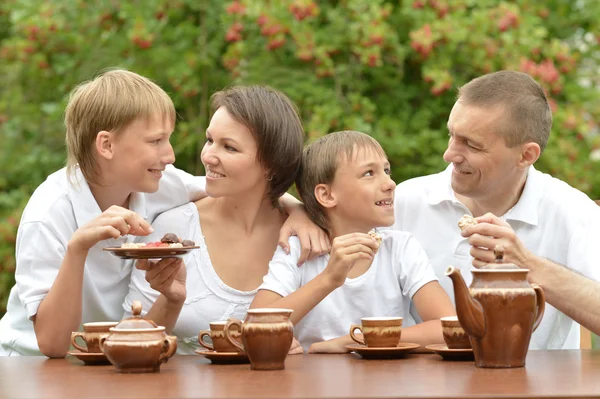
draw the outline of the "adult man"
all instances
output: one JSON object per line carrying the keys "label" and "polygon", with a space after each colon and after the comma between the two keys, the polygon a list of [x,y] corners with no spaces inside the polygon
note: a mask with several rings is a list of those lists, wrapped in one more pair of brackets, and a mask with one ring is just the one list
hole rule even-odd
{"label": "adult man", "polygon": [[[561,181],[538,171],[533,167],[547,143],[552,123],[552,115],[542,88],[529,76],[520,72],[502,71],[481,76],[462,87],[448,121],[449,143],[443,159],[451,164],[441,173],[409,180],[398,185],[395,192],[396,229],[412,232],[424,247],[443,286],[453,299],[451,280],[443,274],[449,264],[458,267],[469,284],[472,278],[468,271],[471,266],[479,267],[494,260],[493,249],[498,243],[505,247],[505,261],[529,269],[528,279],[543,286],[547,303],[544,319],[532,337],[530,347],[536,349],[579,348],[579,329],[574,320],[596,332],[600,331],[600,318],[598,311],[600,300],[600,266],[591,250],[600,244],[600,208],[584,194]],[[474,215],[479,223],[460,232],[457,223],[463,214]]]}

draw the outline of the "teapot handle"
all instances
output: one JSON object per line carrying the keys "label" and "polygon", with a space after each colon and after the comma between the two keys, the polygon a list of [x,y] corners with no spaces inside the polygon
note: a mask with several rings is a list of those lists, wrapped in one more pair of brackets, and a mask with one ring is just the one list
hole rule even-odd
{"label": "teapot handle", "polygon": [[236,326],[238,327],[238,331],[242,332],[242,323],[240,320],[236,319],[232,319],[226,323],[224,330],[226,340],[237,348],[239,352],[245,352],[245,350],[243,346],[232,337],[230,333],[231,327]]}
{"label": "teapot handle", "polygon": [[159,358],[159,364],[167,362],[169,358],[173,356],[177,348],[177,337],[167,335],[163,341],[163,349]]}
{"label": "teapot handle", "polygon": [[545,296],[542,287],[536,284],[530,284],[535,291],[536,295],[536,316],[534,321],[533,326],[532,332],[536,330],[540,323],[543,317],[545,309]]}

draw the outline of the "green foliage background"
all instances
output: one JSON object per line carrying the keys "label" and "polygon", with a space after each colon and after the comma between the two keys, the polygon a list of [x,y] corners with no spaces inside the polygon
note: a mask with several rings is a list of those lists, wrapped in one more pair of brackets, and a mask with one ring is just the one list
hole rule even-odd
{"label": "green foliage background", "polygon": [[541,82],[551,100],[555,121],[550,142],[537,167],[600,199],[600,160],[598,68],[600,33],[600,2],[592,0],[503,1],[493,0],[287,0],[120,0],[4,0],[0,5],[0,171],[0,302],[0,315],[3,311],[8,292],[13,283],[15,234],[22,208],[35,187],[65,162],[63,111],[70,89],[107,67],[121,66],[152,78],[172,96],[180,116],[174,139],[178,167],[199,174],[203,173],[199,157],[208,116],[209,94],[231,84],[267,84],[284,91],[299,104],[309,138],[348,128],[365,131],[381,141],[390,158],[395,181],[439,171],[445,166],[441,156],[447,143],[446,119],[455,99],[456,88],[478,75],[501,69],[523,70]]}

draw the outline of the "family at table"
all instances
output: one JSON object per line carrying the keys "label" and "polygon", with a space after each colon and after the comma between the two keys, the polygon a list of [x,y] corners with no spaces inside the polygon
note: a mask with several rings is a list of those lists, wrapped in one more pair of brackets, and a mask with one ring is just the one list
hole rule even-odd
{"label": "family at table", "polygon": [[[176,110],[167,93],[148,79],[130,71],[110,70],[74,88],[65,111],[67,166],[51,175],[35,190],[23,213],[16,240],[16,285],[11,289],[6,314],[0,322],[0,356],[39,355],[64,358],[71,345],[71,334],[87,322],[116,321],[131,315],[133,302],[141,302],[144,316],[178,337],[178,353],[190,354],[199,348],[198,332],[209,329],[210,322],[245,318],[249,308],[290,308],[295,338],[289,353],[344,353],[352,342],[348,329],[366,316],[403,317],[401,341],[424,345],[444,343],[440,318],[456,315],[452,281],[445,274],[450,265],[459,270],[468,285],[472,279],[471,270],[495,262],[494,248],[504,248],[503,261],[528,270],[527,280],[542,287],[547,302],[542,320],[531,337],[530,349],[579,349],[579,324],[600,334],[600,263],[595,251],[600,243],[600,208],[585,194],[534,168],[551,135],[552,115],[544,90],[527,74],[506,70],[481,76],[461,87],[447,122],[449,138],[443,158],[449,165],[444,171],[395,184],[390,175],[390,164],[381,145],[367,134],[350,130],[330,133],[304,146],[304,129],[296,107],[285,94],[265,86],[233,86],[211,96],[212,115],[201,156],[206,176],[193,176],[172,166],[176,158],[169,140],[175,128]],[[180,258],[127,261],[102,250],[130,243],[159,241],[167,232],[200,246]],[[463,215],[473,216],[476,222],[462,230],[456,225]],[[301,202],[285,192],[295,183]]]}

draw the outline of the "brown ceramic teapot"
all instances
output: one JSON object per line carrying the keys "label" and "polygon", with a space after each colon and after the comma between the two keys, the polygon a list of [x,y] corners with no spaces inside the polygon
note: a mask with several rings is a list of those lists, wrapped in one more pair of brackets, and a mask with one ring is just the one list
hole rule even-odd
{"label": "brown ceramic teapot", "polygon": [[457,313],[460,323],[469,336],[472,346],[477,367],[501,368],[524,367],[532,332],[537,328],[542,319],[545,307],[545,299],[542,288],[535,284],[528,284],[527,277],[529,270],[520,268],[513,264],[503,264],[504,249],[498,245],[494,250],[497,262],[472,270],[473,282],[468,289],[459,271],[450,265],[445,274],[452,279]]}
{"label": "brown ceramic teapot", "polygon": [[133,373],[160,372],[160,364],[166,362],[175,352],[177,348],[177,337],[165,334],[165,327],[156,325],[153,321],[145,319],[140,316],[142,309],[140,301],[135,301],[132,305],[133,317],[121,321],[117,326],[110,328],[111,335],[100,340],[100,348],[119,373]]}

